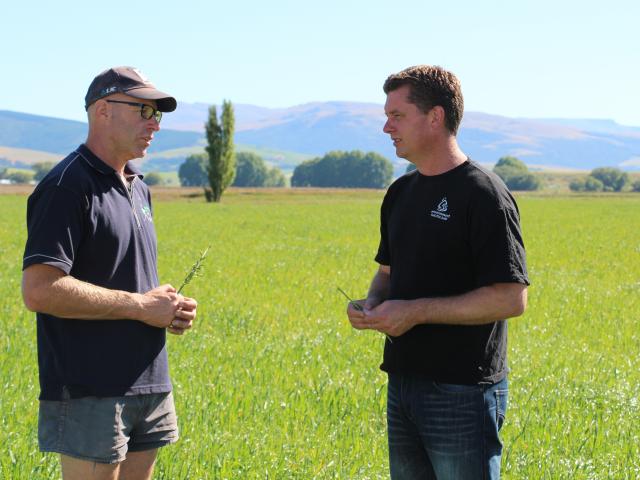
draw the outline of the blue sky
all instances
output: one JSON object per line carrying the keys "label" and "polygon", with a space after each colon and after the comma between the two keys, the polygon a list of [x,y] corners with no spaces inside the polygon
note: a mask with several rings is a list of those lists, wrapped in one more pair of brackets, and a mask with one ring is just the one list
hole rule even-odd
{"label": "blue sky", "polygon": [[161,89],[186,102],[219,103],[222,99],[269,107],[286,107],[314,101],[340,100],[384,103],[381,85],[388,74],[419,63],[439,64],[455,72],[461,79],[467,110],[519,117],[608,118],[625,125],[640,126],[640,37],[637,24],[640,14],[640,3],[636,0],[583,1],[567,0],[500,0],[441,2],[409,0],[399,2],[331,0],[319,2],[291,1],[154,1],[14,1],[3,6],[0,18],[0,51],[2,62],[0,81],[0,109],[84,120],[83,98],[94,75],[114,64],[137,66]]}

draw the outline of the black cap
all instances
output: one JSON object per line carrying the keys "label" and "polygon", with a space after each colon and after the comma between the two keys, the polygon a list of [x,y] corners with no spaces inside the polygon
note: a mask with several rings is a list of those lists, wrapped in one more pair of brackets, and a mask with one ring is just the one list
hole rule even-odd
{"label": "black cap", "polygon": [[85,110],[97,100],[116,93],[123,93],[138,99],[155,100],[159,111],[166,112],[171,112],[176,109],[177,103],[175,99],[169,95],[156,89],[154,85],[137,69],[133,67],[123,66],[112,68],[104,71],[94,78],[89,88],[85,97]]}

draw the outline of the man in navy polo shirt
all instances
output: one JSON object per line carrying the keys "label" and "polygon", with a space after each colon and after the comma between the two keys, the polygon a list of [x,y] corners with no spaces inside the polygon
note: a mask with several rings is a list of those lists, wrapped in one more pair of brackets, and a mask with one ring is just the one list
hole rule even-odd
{"label": "man in navy polo shirt", "polygon": [[454,74],[436,66],[419,65],[389,76],[384,85],[386,122],[383,129],[392,139],[397,155],[415,164],[416,170],[397,179],[387,190],[381,209],[380,243],[375,259],[379,264],[366,298],[348,306],[347,312],[354,329],[374,329],[387,335],[381,368],[388,373],[387,423],[391,479],[397,480],[470,480],[499,478],[502,444],[499,435],[507,407],[507,319],[521,315],[526,307],[528,279],[517,205],[501,179],[468,158],[459,147],[455,137],[463,115],[463,99],[459,81]]}
{"label": "man in navy polo shirt", "polygon": [[166,351],[166,331],[180,335],[190,328],[196,315],[196,300],[179,295],[171,285],[158,285],[157,252],[150,193],[131,160],[145,156],[164,112],[176,110],[176,99],[156,89],[136,68],[118,67],[101,72],[90,85],[85,100],[89,123],[88,140],[59,163],[38,185],[28,200],[27,215],[28,235],[23,262],[23,298],[28,309],[37,312],[38,357],[40,386],[39,449],[60,454],[64,479],[151,478],[158,448],[179,439]]}

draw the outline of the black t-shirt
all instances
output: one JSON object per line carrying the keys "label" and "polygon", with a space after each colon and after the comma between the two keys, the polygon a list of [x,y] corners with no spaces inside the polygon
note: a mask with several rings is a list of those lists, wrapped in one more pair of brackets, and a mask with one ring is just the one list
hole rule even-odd
{"label": "black t-shirt", "polygon": [[[134,175],[129,193],[113,168],[104,163],[85,146],[81,146],[63,160],[38,184],[28,201],[27,212],[28,235],[23,262],[23,269],[35,264],[51,265],[80,280],[106,288],[143,293],[158,286],[156,236],[153,222],[149,190],[130,163],[124,171]],[[165,330],[132,320],[86,320],[64,319],[38,312],[37,324],[39,374],[42,400],[59,400],[65,387],[72,397],[95,396],[99,397],[169,392],[171,388],[167,359]]]}
{"label": "black t-shirt", "polygon": [[[499,177],[470,160],[444,174],[426,177],[416,170],[397,179],[389,188],[381,207],[381,240],[375,261],[391,267],[389,299],[410,299],[453,296],[495,283],[514,282],[528,285],[524,247],[519,222],[519,214],[515,200]],[[507,319],[479,326],[465,326],[434,324],[419,325],[391,341],[386,340],[382,368],[386,372],[417,373],[435,381],[460,384],[495,383],[507,375],[506,353]]]}

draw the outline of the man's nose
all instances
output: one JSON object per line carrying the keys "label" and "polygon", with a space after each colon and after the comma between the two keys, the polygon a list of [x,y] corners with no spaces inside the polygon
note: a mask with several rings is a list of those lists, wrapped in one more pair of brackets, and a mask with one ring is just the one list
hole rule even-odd
{"label": "man's nose", "polygon": [[157,121],[156,121],[155,117],[151,117],[153,118],[149,119],[148,124],[149,128],[153,130],[154,131],[159,131],[160,129],[160,123]]}

